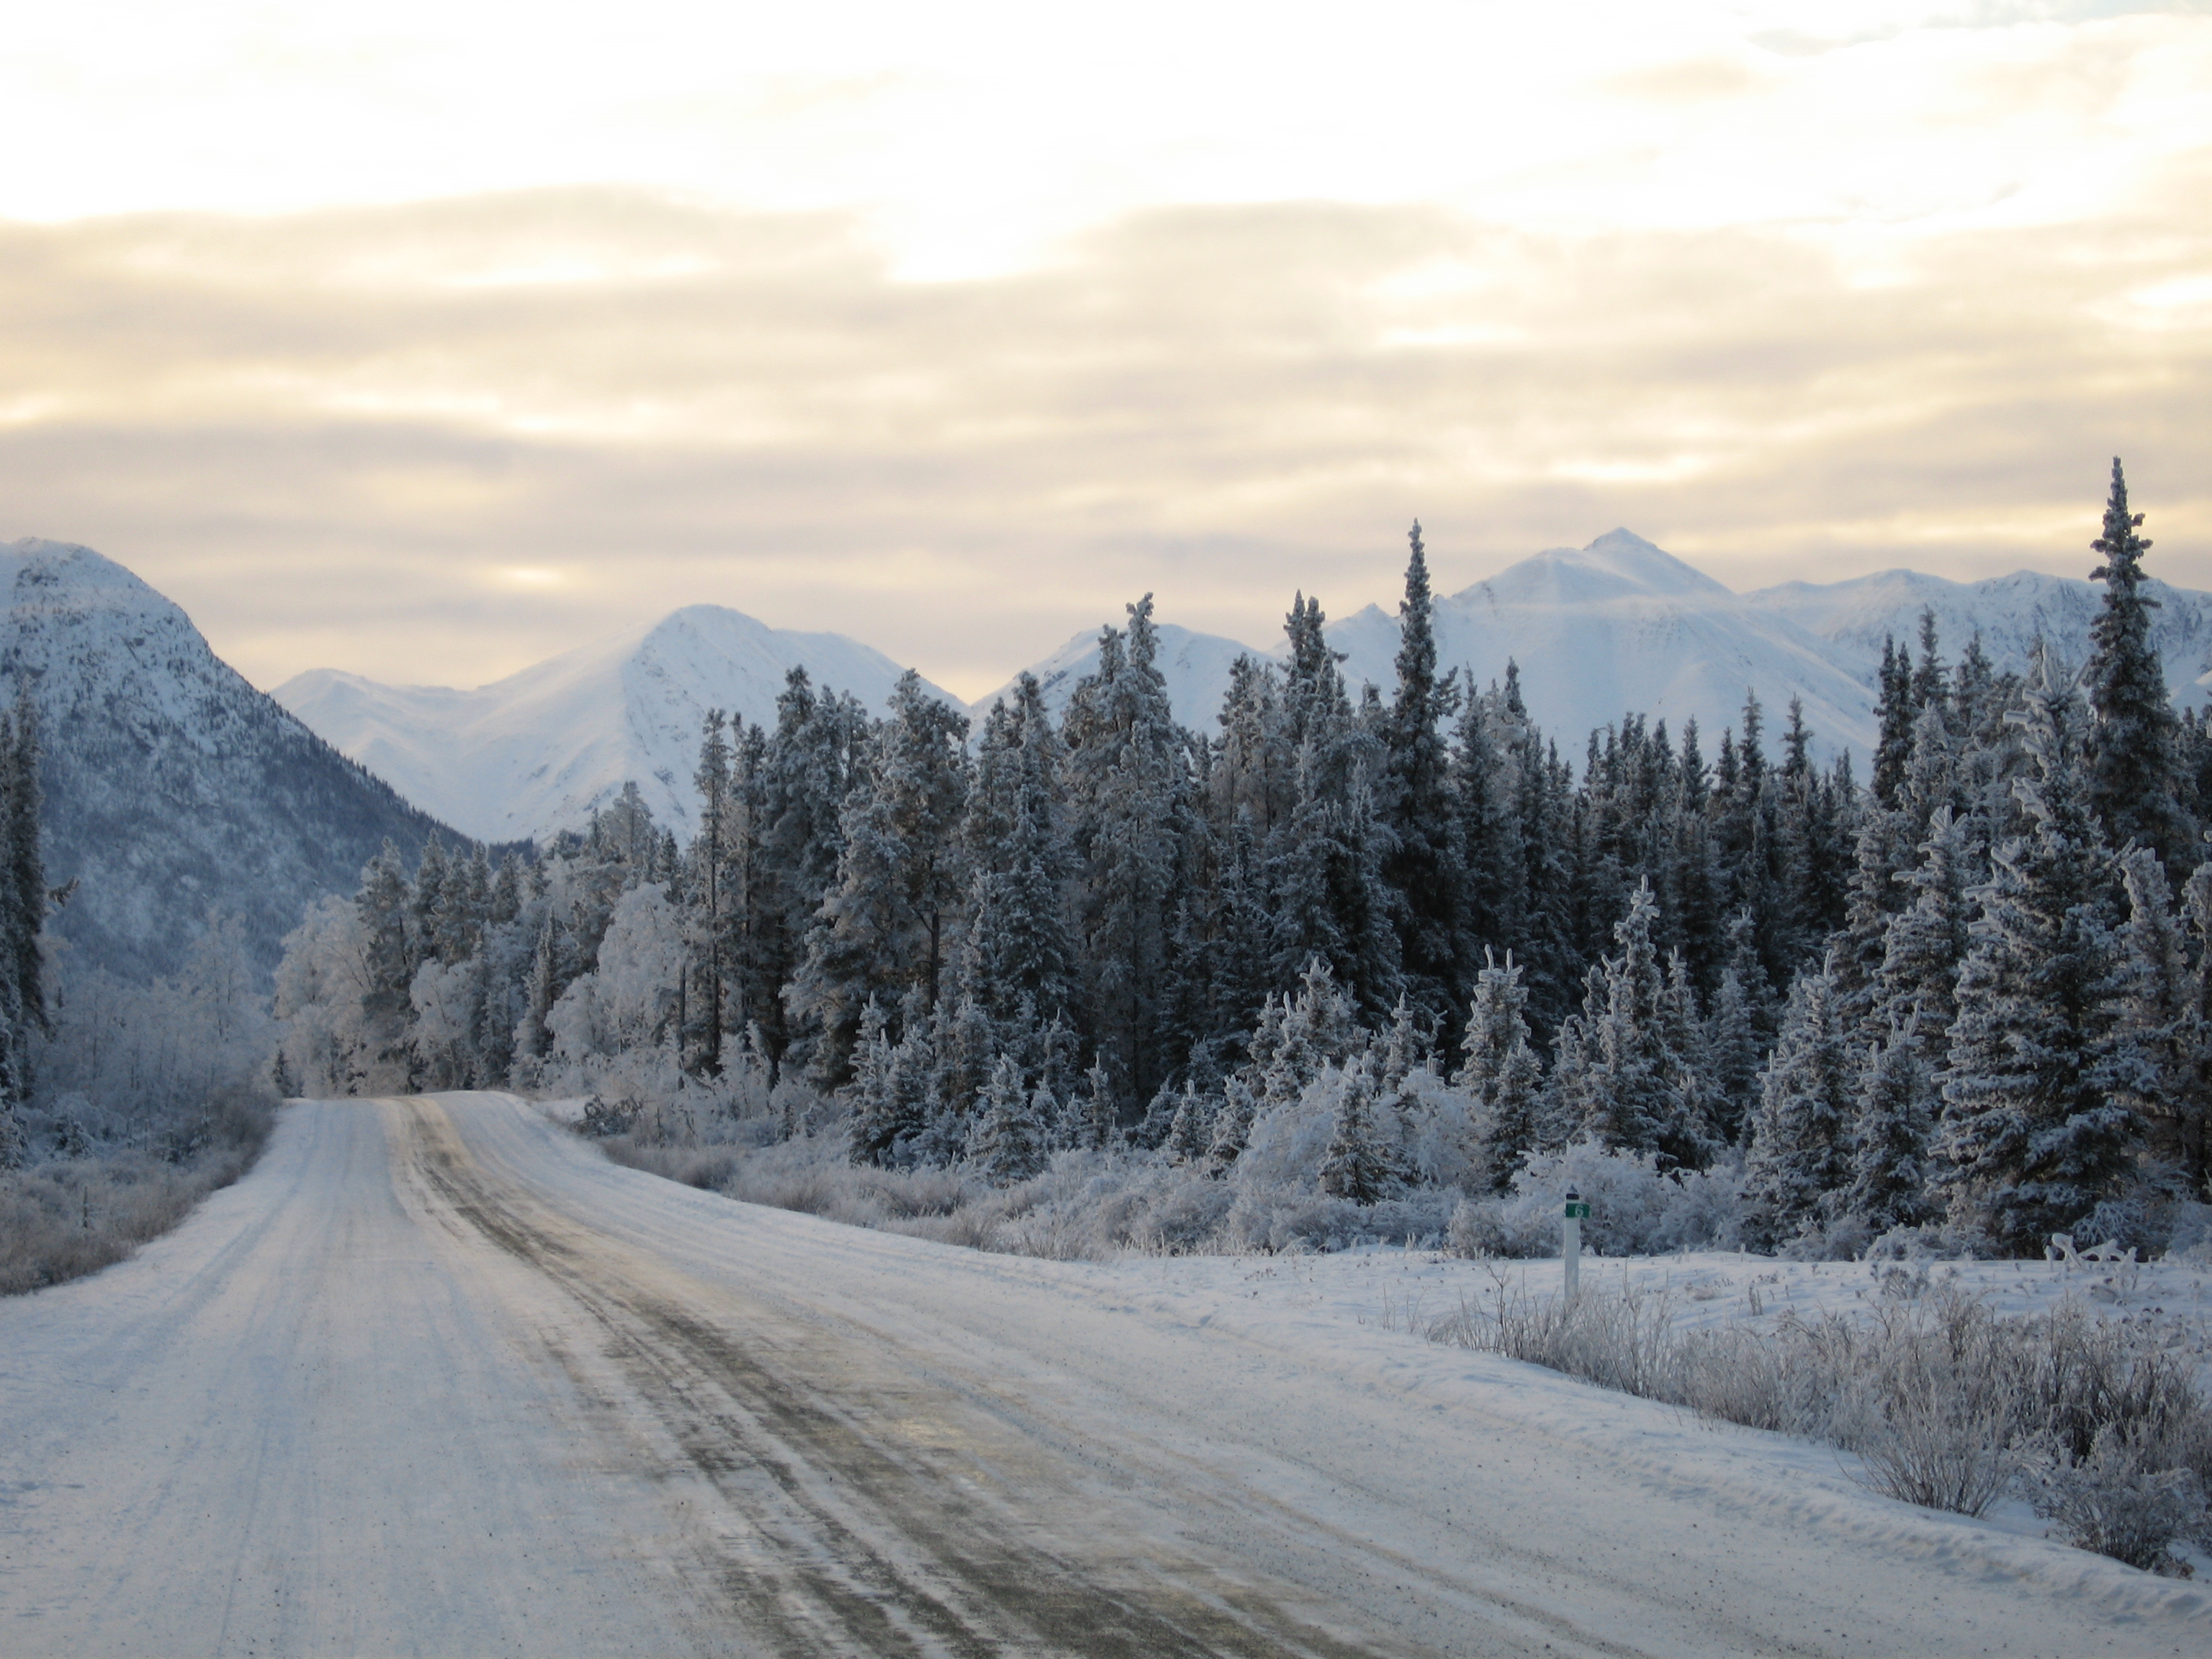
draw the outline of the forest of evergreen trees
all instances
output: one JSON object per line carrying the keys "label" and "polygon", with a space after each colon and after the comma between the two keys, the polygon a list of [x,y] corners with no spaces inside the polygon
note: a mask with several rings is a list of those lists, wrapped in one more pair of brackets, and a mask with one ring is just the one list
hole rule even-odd
{"label": "forest of evergreen trees", "polygon": [[710,1103],[738,1076],[774,1090],[791,1128],[836,1114],[855,1163],[965,1164],[1004,1185],[1036,1174],[1060,1148],[1124,1146],[1202,1172],[1231,1173],[1268,1114],[1321,1100],[1330,1127],[1310,1175],[1322,1192],[1370,1205],[1426,1181],[1503,1193],[1531,1157],[1589,1142],[1675,1173],[1730,1172],[1745,1244],[1845,1253],[1900,1227],[2025,1255],[2057,1230],[2155,1245],[2176,1204],[2206,1197],[2212,1081],[2212,875],[2198,824],[2212,822],[2212,730],[2172,710],[2148,628],[2138,529],[2117,460],[2094,575],[2106,588],[2089,662],[1998,673],[1971,640],[1948,661],[1933,625],[1885,653],[1870,776],[1820,763],[1794,704],[1774,731],[1755,701],[1718,737],[1631,714],[1591,736],[1577,765],[1533,726],[1512,669],[1485,689],[1439,668],[1419,526],[1411,535],[1395,694],[1348,695],[1314,600],[1293,601],[1285,662],[1240,661],[1213,734],[1183,730],[1170,715],[1148,595],[1055,720],[1026,676],[977,733],[908,676],[881,720],[794,671],[771,730],[708,719],[697,771],[702,828],[687,846],[653,823],[634,792],[530,862],[431,848],[411,873],[387,851],[351,901],[326,899],[291,939],[276,988],[289,1085],[324,1091],[502,1085],[596,1091],[601,1122],[629,1121],[650,1097]]}
{"label": "forest of evergreen trees", "polygon": [[41,844],[40,740],[37,713],[26,692],[19,694],[11,709],[0,714],[0,1170],[18,1167],[29,1149],[21,1119],[33,1087],[33,1043],[51,1030],[46,986],[46,971],[40,933],[51,908],[68,896],[48,890]]}

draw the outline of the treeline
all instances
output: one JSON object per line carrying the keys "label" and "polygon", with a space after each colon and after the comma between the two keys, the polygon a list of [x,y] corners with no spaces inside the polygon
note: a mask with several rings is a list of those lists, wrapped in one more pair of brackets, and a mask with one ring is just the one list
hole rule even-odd
{"label": "treeline", "polygon": [[33,1082],[33,1043],[51,1030],[40,933],[50,908],[67,897],[47,888],[41,844],[40,744],[37,712],[25,688],[0,718],[0,1170],[19,1167],[29,1146],[21,1120]]}
{"label": "treeline", "polygon": [[1502,1191],[1530,1157],[1587,1139],[1679,1171],[1741,1170],[1743,1234],[1761,1247],[1850,1248],[1890,1229],[1941,1225],[2016,1252],[2065,1227],[2147,1237],[2174,1200],[2203,1196],[2212,1053],[2212,878],[2197,870],[2212,738],[2172,710],[2148,630],[2136,526],[2117,461],[2095,576],[2107,586],[2089,664],[2077,676],[2047,653],[2027,680],[1995,672],[1975,641],[1947,664],[1933,628],[1886,655],[1871,778],[1818,763],[1796,705],[1773,737],[1755,700],[1717,741],[1633,714],[1592,736],[1577,770],[1528,719],[1514,672],[1480,690],[1438,665],[1419,526],[1412,533],[1395,693],[1348,693],[1313,600],[1293,603],[1284,663],[1239,662],[1212,735],[1177,726],[1158,667],[1150,597],[1102,636],[1099,664],[1055,720],[1027,677],[977,733],[908,677],[881,720],[793,672],[770,730],[708,717],[699,763],[700,830],[686,846],[653,823],[634,791],[531,863],[429,851],[412,875],[387,851],[352,901],[328,900],[291,940],[277,987],[289,1068],[314,1089],[574,1085],[604,1092],[603,1115],[744,1090],[841,1108],[852,1158],[878,1164],[975,1160],[1003,1182],[1028,1176],[1060,1146],[1128,1145],[1207,1170],[1231,1170],[1268,1114],[1325,1101],[1330,1130],[1310,1173],[1323,1189],[1367,1204],[1427,1180]]}

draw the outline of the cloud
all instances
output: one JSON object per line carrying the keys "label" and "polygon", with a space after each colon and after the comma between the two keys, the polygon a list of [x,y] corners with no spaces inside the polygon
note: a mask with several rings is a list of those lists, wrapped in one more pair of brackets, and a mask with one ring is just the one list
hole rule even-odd
{"label": "cloud", "polygon": [[1766,76],[1735,58],[1715,56],[1644,67],[1605,78],[1600,84],[1602,91],[1614,96],[1662,104],[1702,103],[1747,96],[1766,89],[1771,83]]}
{"label": "cloud", "polygon": [[[2203,215],[2118,208],[2096,226],[1978,228],[1886,247],[1878,268],[1799,229],[1534,234],[1433,207],[1299,204],[1162,209],[1120,218],[1022,274],[961,282],[903,282],[851,216],[740,213],[640,191],[574,189],[257,218],[174,214],[0,229],[0,530],[89,541],[184,602],[222,650],[264,684],[323,663],[402,680],[471,684],[687,602],[728,603],[780,623],[854,633],[950,684],[980,690],[1151,588],[1170,618],[1265,642],[1297,587],[1340,612],[1395,597],[1407,521],[1422,518],[1442,583],[1456,587],[1532,550],[1628,524],[1740,586],[1905,563],[1969,576],[2019,566],[2085,569],[2109,455],[2124,454],[2166,575],[2212,586],[2212,497],[2196,448],[2212,416],[2212,231]],[[2212,201],[2203,158],[2183,158],[2132,199]]]}

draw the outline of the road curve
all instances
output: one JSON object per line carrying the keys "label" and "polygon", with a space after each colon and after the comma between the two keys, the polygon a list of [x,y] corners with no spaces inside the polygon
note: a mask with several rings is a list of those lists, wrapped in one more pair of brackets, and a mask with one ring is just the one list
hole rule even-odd
{"label": "road curve", "polygon": [[1648,1491],[1599,1453],[1419,1399],[1238,1336],[1154,1316],[1052,1264],[981,1255],[734,1204],[615,1166],[510,1097],[477,1095],[294,1105],[258,1170],[132,1263],[0,1310],[0,1653],[679,1653],[1079,1656],[2193,1651],[2205,1630],[2106,1616],[2027,1580],[1893,1554],[1839,1565],[1837,1537],[1707,1493]]}

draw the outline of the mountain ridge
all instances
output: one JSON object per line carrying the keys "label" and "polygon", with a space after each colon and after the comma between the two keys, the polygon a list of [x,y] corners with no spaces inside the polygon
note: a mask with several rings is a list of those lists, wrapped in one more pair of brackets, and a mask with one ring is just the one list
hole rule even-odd
{"label": "mountain ridge", "polygon": [[[270,695],[339,749],[386,776],[402,793],[467,832],[488,842],[537,839],[581,825],[635,781],[658,821],[687,836],[696,827],[696,801],[691,786],[704,716],[712,707],[755,724],[772,725],[788,670],[805,665],[815,686],[850,692],[878,713],[904,670],[884,654],[838,634],[779,629],[728,607],[699,604],[678,609],[653,623],[571,650],[475,689],[389,685],[338,670],[310,670],[279,685]],[[924,686],[948,705],[965,708],[960,700],[925,681]]]}
{"label": "mountain ridge", "polygon": [[0,546],[0,685],[8,697],[27,687],[42,724],[46,859],[51,882],[77,881],[74,896],[49,923],[64,981],[76,966],[104,967],[136,981],[176,970],[215,910],[237,918],[257,967],[273,968],[280,944],[315,897],[355,890],[362,867],[389,838],[411,854],[433,834],[460,839],[249,684],[215,653],[181,609],[119,564],[76,544],[28,538]]}
{"label": "mountain ridge", "polygon": [[[2029,643],[2039,630],[2079,660],[2102,592],[2094,582],[2027,572],[1967,584],[1897,570],[1833,584],[1787,583],[1741,594],[1623,526],[1579,547],[1548,548],[1434,602],[1440,666],[1487,685],[1515,661],[1533,718],[1573,754],[1589,732],[1634,713],[1680,727],[1694,718],[1708,738],[1738,723],[1748,692],[1778,724],[1793,696],[1802,700],[1817,754],[1867,753],[1874,741],[1881,638],[1917,645],[1921,608],[1936,609],[1942,654],[1953,662],[1977,631],[1999,669],[2025,670]],[[275,694],[340,748],[476,833],[519,838],[576,826],[632,777],[662,820],[688,830],[695,810],[688,786],[705,694],[684,692],[687,672],[748,720],[770,721],[781,667],[804,659],[817,685],[851,691],[878,710],[896,671],[887,657],[842,635],[780,630],[725,607],[687,606],[647,628],[568,653],[475,691],[382,686],[362,677],[311,670]],[[1279,659],[1280,652],[1161,621],[1158,659],[1177,720],[1210,730],[1237,657]],[[2177,701],[2192,708],[2212,700],[2212,595],[2153,584],[2167,603],[2153,621]],[[1350,686],[1392,693],[1399,632],[1395,611],[1370,603],[1326,625]],[[744,637],[776,671],[739,696],[692,655],[665,651],[633,662],[641,641],[681,623]],[[1097,664],[1098,629],[1086,629],[1030,666],[1056,711]],[[567,735],[526,720],[533,677],[579,699]],[[606,726],[614,709],[655,711],[647,737],[629,742]],[[965,707],[976,721],[1015,684],[1013,676],[998,689]],[[472,800],[452,780],[456,769],[477,777]],[[561,671],[589,661],[590,675]]]}

